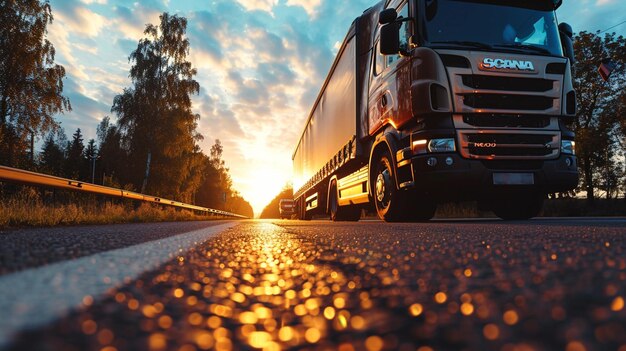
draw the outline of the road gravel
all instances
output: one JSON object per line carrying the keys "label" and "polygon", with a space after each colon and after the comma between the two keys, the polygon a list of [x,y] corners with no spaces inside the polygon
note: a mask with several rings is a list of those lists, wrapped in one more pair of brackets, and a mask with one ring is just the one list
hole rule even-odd
{"label": "road gravel", "polygon": [[283,221],[268,222],[250,221],[228,230],[158,269],[144,274],[130,284],[110,292],[108,296],[46,327],[22,332],[9,349],[14,350],[280,350],[462,350],[543,351],[626,350],[626,228],[623,220],[540,221],[513,223],[494,221],[447,221],[423,224],[388,224],[377,222],[344,223]]}

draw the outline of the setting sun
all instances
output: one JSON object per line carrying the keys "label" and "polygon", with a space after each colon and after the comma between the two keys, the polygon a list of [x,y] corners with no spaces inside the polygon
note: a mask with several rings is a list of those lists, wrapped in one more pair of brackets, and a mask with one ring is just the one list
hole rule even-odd
{"label": "setting sun", "polygon": [[236,183],[242,194],[245,198],[252,205],[256,218],[260,215],[264,208],[283,188],[290,178],[291,173],[289,169],[287,174],[279,172],[270,168],[266,168],[264,169],[260,169],[250,174],[250,176],[246,179]]}

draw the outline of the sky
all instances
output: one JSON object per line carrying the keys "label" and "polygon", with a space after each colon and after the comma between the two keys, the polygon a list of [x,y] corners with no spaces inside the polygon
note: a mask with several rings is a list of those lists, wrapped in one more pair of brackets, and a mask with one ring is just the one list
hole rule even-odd
{"label": "sky", "polygon": [[[252,205],[256,214],[291,180],[292,170],[291,156],[313,103],[352,20],[376,1],[372,0],[172,0],[50,0],[55,21],[49,27],[48,38],[56,48],[56,62],[66,67],[67,76],[64,82],[64,94],[70,98],[73,110],[56,117],[69,136],[80,127],[86,139],[95,138],[97,125],[104,116],[116,117],[110,111],[114,97],[130,86],[128,57],[142,37],[146,23],[159,24],[159,14],[166,12],[186,17],[188,21],[187,35],[190,41],[189,59],[198,70],[196,79],[201,85],[200,93],[193,98],[193,110],[202,116],[197,130],[206,137],[200,146],[207,154],[217,138],[224,146],[223,157],[232,177],[234,186]],[[603,30],[626,20],[626,0],[564,0],[564,4],[557,13],[559,21],[571,23],[575,31],[594,31]],[[626,37],[626,23],[610,30]]]}

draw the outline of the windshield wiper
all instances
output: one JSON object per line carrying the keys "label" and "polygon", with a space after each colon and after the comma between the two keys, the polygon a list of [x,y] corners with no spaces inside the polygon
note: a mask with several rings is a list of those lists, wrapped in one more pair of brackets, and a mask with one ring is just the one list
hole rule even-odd
{"label": "windshield wiper", "polygon": [[518,49],[524,51],[524,50],[528,51],[532,51],[545,54],[551,54],[551,52],[547,49],[531,45],[518,43],[512,43],[510,44],[500,44],[494,45],[494,47],[498,47],[509,48]]}
{"label": "windshield wiper", "polygon": [[493,50],[493,48],[491,45],[479,42],[471,41],[434,41],[436,42],[431,42],[431,44],[448,44],[461,46],[473,48],[485,49],[489,50]]}

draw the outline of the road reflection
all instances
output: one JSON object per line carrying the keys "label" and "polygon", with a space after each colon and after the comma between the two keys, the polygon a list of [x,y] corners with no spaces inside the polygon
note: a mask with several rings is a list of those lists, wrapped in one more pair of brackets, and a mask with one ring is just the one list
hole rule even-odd
{"label": "road reflection", "polygon": [[[256,222],[235,234],[226,233],[187,254],[176,257],[159,272],[145,275],[129,286],[112,292],[110,297],[102,303],[86,307],[84,311],[64,319],[52,328],[37,333],[38,344],[26,333],[15,346],[37,349],[37,345],[46,344],[48,349],[89,349],[105,351],[134,350],[235,350],[244,348],[268,350],[328,348],[346,351],[360,349],[375,351],[397,346],[397,342],[378,335],[371,331],[389,322],[388,313],[376,308],[370,292],[362,289],[363,285],[390,284],[398,278],[391,275],[374,279],[378,269],[373,261],[367,263],[356,257],[344,258],[342,264],[355,269],[366,268],[366,274],[350,281],[338,267],[337,254],[321,251],[312,242],[271,223]],[[368,256],[383,257],[369,251]],[[431,350],[423,347],[420,351]]]}
{"label": "road reflection", "polygon": [[461,233],[456,226],[444,227],[439,224],[413,226],[405,225],[372,227],[372,223],[318,226],[315,222],[281,222],[284,226],[258,221],[243,224],[174,259],[156,272],[148,273],[125,287],[115,291],[102,303],[86,297],[86,308],[46,329],[23,333],[13,349],[80,350],[120,351],[125,350],[306,350],[311,349],[348,351],[355,350],[486,350],[519,351],[612,349],[626,351],[623,283],[626,279],[626,262],[620,242],[622,235],[604,234],[576,248],[564,247],[568,233],[558,239],[548,234],[545,239],[515,234],[515,228],[507,226],[467,227]]}

